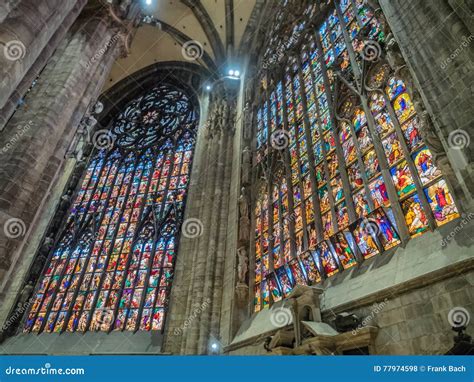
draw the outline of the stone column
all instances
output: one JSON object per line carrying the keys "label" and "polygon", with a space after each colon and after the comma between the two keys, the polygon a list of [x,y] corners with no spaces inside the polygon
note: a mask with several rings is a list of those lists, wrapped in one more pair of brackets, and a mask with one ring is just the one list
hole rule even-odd
{"label": "stone column", "polygon": [[77,16],[87,0],[20,0],[15,2],[8,1],[0,7],[0,53],[0,73],[2,92],[0,92],[0,109],[2,109],[25,75],[38,58],[51,39],[58,30],[64,27],[64,21],[71,12]]}
{"label": "stone column", "polygon": [[[17,108],[21,100],[23,107],[29,107],[29,102],[28,91],[37,77],[38,77],[53,53],[57,48],[80,13],[86,1],[78,1],[71,11],[66,15],[61,24],[49,40],[34,62],[24,74],[17,86],[13,91],[3,106],[0,106],[0,131],[2,131],[5,125]],[[6,59],[4,52],[0,52],[0,60]],[[22,65],[20,59],[16,65]],[[7,85],[2,82],[2,88]],[[25,51],[25,54],[29,53]]]}
{"label": "stone column", "polygon": [[[474,93],[474,36],[472,30],[472,7],[469,11],[468,2],[457,0],[415,3],[409,0],[380,0],[380,4],[405,60],[414,79],[414,84],[420,91],[420,99],[431,115],[433,122],[433,131],[427,133],[439,137],[441,151],[446,152],[453,171],[447,175],[458,201],[467,209],[473,206],[474,181],[472,176],[473,170],[473,153],[472,146],[474,137],[472,127],[474,120],[472,97]],[[430,146],[436,156],[436,144]]]}
{"label": "stone column", "polygon": [[120,52],[122,39],[118,37],[120,32],[112,21],[107,10],[103,8],[101,12],[86,14],[78,20],[47,64],[36,85],[31,91],[29,97],[29,108],[17,110],[0,137],[0,224],[0,276],[1,290],[5,291],[10,274],[15,267],[15,276],[19,279],[17,264],[25,261],[22,249],[28,245],[30,236],[34,231],[38,218],[45,212],[43,208],[49,192],[55,181],[59,176],[64,160],[65,153],[88,105],[96,99],[113,63]]}
{"label": "stone column", "polygon": [[219,331],[222,301],[222,294],[224,275],[224,260],[233,254],[227,250],[228,213],[230,198],[229,186],[231,182],[232,144],[234,121],[233,115],[235,108],[230,98],[226,98],[221,94],[213,94],[208,105],[204,100],[202,117],[196,146],[190,187],[188,193],[186,215],[182,226],[185,227],[189,219],[198,219],[202,229],[198,237],[188,237],[181,235],[169,310],[166,327],[166,336],[163,351],[175,354],[208,354],[210,340],[220,341]]}

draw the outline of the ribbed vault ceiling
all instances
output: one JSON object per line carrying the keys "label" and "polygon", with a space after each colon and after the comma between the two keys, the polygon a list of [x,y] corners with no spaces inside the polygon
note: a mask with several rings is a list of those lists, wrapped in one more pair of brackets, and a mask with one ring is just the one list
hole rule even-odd
{"label": "ribbed vault ceiling", "polygon": [[[118,59],[114,65],[106,85],[105,89],[109,88],[124,78],[143,68],[155,63],[165,61],[191,61],[206,66],[212,71],[218,70],[225,71],[228,64],[237,53],[244,34],[256,4],[260,0],[153,0],[152,5],[143,5],[144,14],[151,17],[139,27],[133,39],[129,56]],[[196,60],[190,60],[190,56],[183,52],[183,45],[188,41],[193,41],[191,47],[202,47],[202,56]]]}

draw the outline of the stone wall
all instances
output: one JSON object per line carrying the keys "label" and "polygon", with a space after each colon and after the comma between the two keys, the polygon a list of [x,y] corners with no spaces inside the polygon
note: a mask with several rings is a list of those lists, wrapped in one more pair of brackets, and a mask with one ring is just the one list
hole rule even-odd
{"label": "stone wall", "polygon": [[[474,272],[464,273],[431,285],[411,291],[391,299],[383,300],[369,306],[359,308],[351,311],[359,317],[374,317],[367,321],[367,325],[380,327],[375,341],[376,354],[401,355],[413,354],[420,355],[428,355],[445,354],[452,346],[455,333],[451,329],[448,317],[449,312],[457,307],[461,307],[467,310],[472,318],[474,313]],[[467,332],[472,334],[472,325]]]}

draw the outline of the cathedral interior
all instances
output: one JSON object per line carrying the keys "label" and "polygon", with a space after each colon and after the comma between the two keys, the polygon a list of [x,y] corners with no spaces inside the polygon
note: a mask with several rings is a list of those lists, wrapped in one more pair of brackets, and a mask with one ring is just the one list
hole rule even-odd
{"label": "cathedral interior", "polygon": [[404,355],[473,354],[471,315],[474,311],[474,182],[473,178],[474,68],[474,3],[469,0],[1,0],[0,15],[0,354],[94,355],[115,354],[196,355]]}

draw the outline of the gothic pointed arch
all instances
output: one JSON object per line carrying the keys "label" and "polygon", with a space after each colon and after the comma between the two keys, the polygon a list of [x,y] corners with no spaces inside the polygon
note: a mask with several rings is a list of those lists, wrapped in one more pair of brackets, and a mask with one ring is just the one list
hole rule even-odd
{"label": "gothic pointed arch", "polygon": [[[121,82],[102,97],[106,105],[107,116],[99,120],[99,128],[92,137],[93,148],[75,192],[72,203],[64,219],[37,284],[23,330],[27,332],[44,332],[133,331],[163,331],[166,318],[186,200],[199,121],[199,107],[196,90],[200,82],[200,73],[194,65],[163,63],[146,69]],[[124,95],[119,92],[128,85],[128,92]]]}

